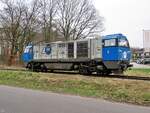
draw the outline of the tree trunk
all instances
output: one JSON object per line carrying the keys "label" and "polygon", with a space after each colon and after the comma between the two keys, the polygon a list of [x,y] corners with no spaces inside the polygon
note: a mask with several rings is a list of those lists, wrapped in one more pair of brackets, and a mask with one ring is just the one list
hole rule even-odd
{"label": "tree trunk", "polygon": [[15,63],[14,60],[15,57],[12,55],[10,55],[8,61],[8,66],[11,66]]}
{"label": "tree trunk", "polygon": [[13,43],[12,45],[12,49],[11,47],[10,54],[8,60],[8,65],[11,66],[12,66],[12,64],[16,63],[14,61],[15,55],[16,55],[14,51],[15,51],[15,47]]}

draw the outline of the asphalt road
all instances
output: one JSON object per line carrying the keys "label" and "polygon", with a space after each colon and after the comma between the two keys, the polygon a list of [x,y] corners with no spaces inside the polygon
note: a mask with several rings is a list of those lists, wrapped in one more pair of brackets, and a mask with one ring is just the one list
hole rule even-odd
{"label": "asphalt road", "polygon": [[142,64],[132,63],[133,64],[133,68],[136,68],[141,69],[139,68],[144,69],[150,69],[150,65],[146,65]]}
{"label": "asphalt road", "polygon": [[131,105],[116,103],[109,102],[101,100],[86,98],[77,96],[63,95],[47,92],[36,91],[23,89],[21,88],[17,88],[4,86],[0,86],[0,113],[150,113],[150,107],[144,107]]}

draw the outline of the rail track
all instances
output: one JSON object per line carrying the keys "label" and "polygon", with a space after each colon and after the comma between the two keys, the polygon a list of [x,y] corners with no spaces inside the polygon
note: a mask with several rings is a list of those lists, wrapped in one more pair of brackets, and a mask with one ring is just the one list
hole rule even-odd
{"label": "rail track", "polygon": [[[101,75],[94,74],[90,75],[85,75],[87,76],[91,77],[89,76],[95,77],[110,78],[111,78],[114,79],[112,78],[121,79],[131,80],[146,81],[150,81],[150,77],[144,76],[135,76],[121,75]],[[73,75],[79,75],[79,73],[78,72],[70,71],[72,72],[68,71],[55,71],[51,72],[49,71],[45,73],[51,73],[58,74],[62,75],[60,74]],[[0,68],[0,71],[19,71],[28,72],[32,72],[30,71],[25,68],[18,69],[10,68]]]}
{"label": "rail track", "polygon": [[28,70],[24,68],[25,69],[20,69],[8,68],[0,68],[0,71],[30,71]]}

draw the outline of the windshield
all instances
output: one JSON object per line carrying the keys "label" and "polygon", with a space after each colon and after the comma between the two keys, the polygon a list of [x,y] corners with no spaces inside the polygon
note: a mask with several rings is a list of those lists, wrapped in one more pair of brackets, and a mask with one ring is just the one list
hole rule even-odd
{"label": "windshield", "polygon": [[104,43],[105,48],[106,47],[114,46],[118,45],[116,43],[116,39],[108,39],[110,40],[105,40]]}
{"label": "windshield", "polygon": [[27,46],[24,51],[24,53],[32,53],[32,46]]}
{"label": "windshield", "polygon": [[[124,38],[119,38],[121,39],[112,39],[104,40],[104,47],[111,47],[115,46],[124,47],[129,47],[129,45],[128,40]],[[118,41],[117,42],[117,40],[118,40]]]}
{"label": "windshield", "polygon": [[129,47],[129,44],[127,40],[125,39],[119,39],[118,45],[122,47]]}

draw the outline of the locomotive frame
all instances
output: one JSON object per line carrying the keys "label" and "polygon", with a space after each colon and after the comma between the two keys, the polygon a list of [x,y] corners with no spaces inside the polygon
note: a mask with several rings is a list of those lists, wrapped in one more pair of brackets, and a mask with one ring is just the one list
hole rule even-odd
{"label": "locomotive frame", "polygon": [[[127,68],[133,66],[130,64],[130,60],[131,54],[130,47],[122,47],[118,45],[119,38],[120,39],[124,39],[128,42],[126,38],[126,37],[121,34],[115,34],[113,35],[108,35],[104,37],[95,38],[91,39],[87,39],[74,41],[62,42],[44,43],[40,43],[30,46],[31,47],[28,46],[30,53],[31,58],[27,60],[25,56],[29,56],[29,52],[25,53],[24,52],[24,62],[26,62],[26,68],[27,68],[33,71],[38,71],[47,72],[49,69],[52,73],[53,70],[60,70],[75,71],[79,71],[80,74],[87,75],[91,74],[95,72],[100,75],[107,75],[113,73],[123,73]],[[120,51],[123,51],[118,54],[125,55],[119,59],[111,59],[109,60],[105,58],[106,54],[109,56],[110,48],[116,48],[118,53]],[[116,46],[111,46],[105,47],[105,40],[115,39]],[[36,48],[37,45],[39,51],[37,52],[35,48]],[[42,49],[39,47],[42,46]],[[38,53],[37,57],[36,53]],[[112,55],[114,54],[116,53],[112,53]],[[110,58],[112,57],[110,54]]]}

